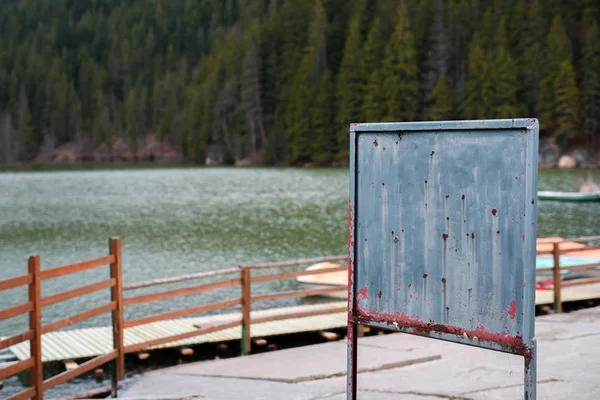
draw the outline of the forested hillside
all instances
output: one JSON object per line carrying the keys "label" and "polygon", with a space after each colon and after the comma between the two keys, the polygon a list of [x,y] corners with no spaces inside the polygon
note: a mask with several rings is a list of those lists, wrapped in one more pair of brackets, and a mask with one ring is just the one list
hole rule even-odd
{"label": "forested hillside", "polygon": [[155,133],[159,141],[177,150],[183,161],[205,163],[209,146],[218,145],[227,162],[250,158],[269,164],[280,162],[328,164],[346,160],[348,145],[348,126],[351,122],[530,117],[540,118],[543,135],[560,137],[561,144],[595,146],[600,127],[600,0],[164,0],[4,0],[0,2],[0,162],[29,161],[64,144],[76,141],[111,151],[119,139],[135,156],[145,136]]}

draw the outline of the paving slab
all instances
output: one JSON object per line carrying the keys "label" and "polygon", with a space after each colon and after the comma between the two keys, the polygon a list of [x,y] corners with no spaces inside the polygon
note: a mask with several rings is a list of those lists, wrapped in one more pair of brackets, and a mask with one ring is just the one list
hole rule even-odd
{"label": "paving slab", "polygon": [[[293,383],[322,379],[338,376],[345,376],[347,368],[346,357],[347,346],[345,341],[338,341],[329,343],[307,346],[279,351],[274,353],[264,353],[251,356],[184,365],[172,370],[172,373],[201,376],[222,377],[231,377],[247,379],[257,379]],[[396,368],[404,366],[429,362],[441,358],[441,353],[433,346],[427,346],[427,342],[417,337],[411,337],[412,340],[400,341],[395,346],[389,347],[389,343],[395,342],[393,336],[398,340],[400,335],[385,335],[376,337],[359,339],[359,347],[366,341],[370,344],[367,351],[363,352],[358,361],[359,371],[370,371]]]}

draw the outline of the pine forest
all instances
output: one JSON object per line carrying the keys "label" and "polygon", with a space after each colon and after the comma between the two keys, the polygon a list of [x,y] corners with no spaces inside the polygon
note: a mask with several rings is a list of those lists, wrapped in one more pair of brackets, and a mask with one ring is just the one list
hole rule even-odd
{"label": "pine forest", "polygon": [[80,148],[99,149],[113,156],[119,147],[138,160],[147,137],[151,136],[165,148],[171,149],[181,162],[203,164],[217,157],[229,165],[244,160],[263,165],[343,165],[347,164],[349,123],[367,122],[532,117],[539,118],[542,138],[555,138],[561,147],[580,146],[597,150],[600,127],[600,0],[41,0],[0,0],[0,163],[32,162],[60,147],[77,143]]}

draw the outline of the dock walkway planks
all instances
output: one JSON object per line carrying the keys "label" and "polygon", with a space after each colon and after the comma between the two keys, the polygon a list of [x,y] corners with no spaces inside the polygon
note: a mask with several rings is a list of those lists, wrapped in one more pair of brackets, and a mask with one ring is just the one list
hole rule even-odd
{"label": "dock walkway planks", "polygon": [[[95,357],[99,355],[109,353],[113,348],[111,327],[96,327],[92,328],[73,329],[48,333],[42,336],[42,362],[73,360]],[[230,313],[226,314],[169,320],[156,322],[125,329],[125,346],[196,330],[198,326],[204,326],[212,324],[241,318],[241,313]],[[252,324],[252,337],[264,337],[287,334],[347,327],[347,312],[339,313],[293,318],[269,322]],[[211,333],[152,347],[148,350],[168,348],[212,342],[220,342],[241,339],[241,327],[235,327]],[[308,305],[251,311],[251,319],[256,318],[323,309],[333,307],[345,307],[347,302],[341,301],[314,305]],[[29,358],[29,341],[9,347],[9,349],[20,361]]]}

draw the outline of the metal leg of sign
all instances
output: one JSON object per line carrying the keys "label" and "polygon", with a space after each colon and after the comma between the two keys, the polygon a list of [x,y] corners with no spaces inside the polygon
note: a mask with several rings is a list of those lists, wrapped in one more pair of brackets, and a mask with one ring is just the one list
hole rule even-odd
{"label": "metal leg of sign", "polygon": [[349,319],[347,329],[347,396],[347,400],[356,400],[357,386],[357,338],[358,330],[357,324]]}
{"label": "metal leg of sign", "polygon": [[536,400],[536,396],[537,366],[536,368],[537,360],[537,345],[535,340],[534,340],[531,347],[531,357],[525,357],[524,392],[524,400]]}

